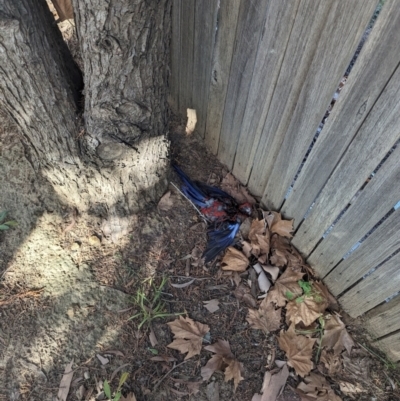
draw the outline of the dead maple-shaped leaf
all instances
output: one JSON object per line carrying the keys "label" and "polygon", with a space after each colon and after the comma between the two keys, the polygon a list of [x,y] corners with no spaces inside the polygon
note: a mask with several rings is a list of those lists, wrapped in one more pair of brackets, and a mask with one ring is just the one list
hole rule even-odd
{"label": "dead maple-shaped leaf", "polygon": [[263,220],[254,219],[251,224],[250,230],[249,233],[249,240],[252,242],[257,242],[257,235],[264,235],[266,231],[266,224],[264,220],[262,219]]}
{"label": "dead maple-shaped leaf", "polygon": [[291,238],[292,236],[291,232],[293,232],[293,220],[283,220],[280,213],[274,212],[268,212],[264,213],[265,220],[266,220],[271,231],[271,233],[275,233],[279,235],[284,237]]}
{"label": "dead maple-shaped leaf", "polygon": [[265,373],[261,393],[263,394],[256,394],[252,397],[252,401],[275,401],[279,395],[282,389],[285,385],[289,375],[289,371],[286,362],[282,368],[279,372],[273,375],[268,371]]}
{"label": "dead maple-shaped leaf", "polygon": [[231,351],[230,346],[228,341],[223,340],[219,340],[214,344],[203,348],[216,354],[212,356],[205,366],[201,368],[201,374],[203,378],[203,381],[207,381],[212,375],[216,370],[224,371],[225,375],[225,382],[233,379],[234,383],[235,391],[239,383],[243,378],[241,375],[243,368],[242,364],[238,361],[235,358]]}
{"label": "dead maple-shaped leaf", "polygon": [[332,352],[330,352],[325,349],[323,349],[321,353],[320,360],[320,362],[324,365],[327,372],[330,376],[335,376],[339,374],[343,371],[343,366],[342,362],[341,355],[336,355]]}
{"label": "dead maple-shaped leaf", "polygon": [[253,296],[251,294],[251,290],[247,286],[242,283],[240,283],[234,291],[233,293],[235,297],[239,300],[243,300],[249,307],[254,308],[257,306],[257,302]]}
{"label": "dead maple-shaped leaf", "polygon": [[300,272],[294,271],[289,267],[287,267],[283,274],[279,277],[275,284],[273,289],[269,291],[268,298],[270,300],[279,306],[285,306],[286,302],[291,298],[292,299],[302,294],[302,290],[298,283],[299,280],[303,277],[304,273]]}
{"label": "dead maple-shaped leaf", "polygon": [[174,335],[174,340],[168,347],[179,351],[182,353],[187,353],[185,360],[190,358],[200,353],[203,339],[204,336],[210,329],[208,325],[194,321],[188,317],[186,318],[180,316],[179,319],[167,323]]}
{"label": "dead maple-shaped leaf", "polygon": [[315,400],[316,401],[343,401],[340,397],[336,395],[331,387],[324,377],[320,375],[315,373],[311,373],[310,375],[304,378],[304,382],[300,383],[297,388],[297,393],[301,396],[302,400],[307,401]]}
{"label": "dead maple-shaped leaf", "polygon": [[248,314],[246,319],[250,325],[254,329],[258,329],[263,330],[266,334],[272,331],[278,330],[280,328],[281,316],[281,308],[276,310],[272,302],[268,298],[264,298],[264,300],[262,301],[258,310],[250,309],[248,310]]}
{"label": "dead maple-shaped leaf", "polygon": [[288,359],[288,365],[294,368],[297,374],[303,377],[309,374],[309,373],[313,367],[312,356],[312,349],[316,340],[302,335],[296,335],[293,323],[286,332],[282,330],[278,339],[280,348],[285,352]]}
{"label": "dead maple-shaped leaf", "polygon": [[228,247],[222,261],[222,265],[226,266],[222,266],[222,270],[243,271],[245,271],[249,264],[249,260],[248,259],[242,252],[238,250],[233,247]]}
{"label": "dead maple-shaped leaf", "polygon": [[158,204],[158,209],[165,211],[166,211],[170,210],[173,206],[173,200],[171,197],[171,191],[167,191],[160,200]]}
{"label": "dead maple-shaped leaf", "polygon": [[303,296],[289,302],[286,307],[286,315],[290,322],[297,324],[303,322],[305,326],[309,326],[316,320],[320,317],[325,310],[326,306],[325,302],[318,303],[313,296]]}
{"label": "dead maple-shaped leaf", "polygon": [[332,348],[335,354],[340,354],[345,348],[350,356],[352,347],[354,346],[354,342],[351,337],[348,333],[343,322],[340,319],[338,315],[331,315],[331,318],[326,320],[324,330],[324,334],[322,338],[321,346],[323,347]]}

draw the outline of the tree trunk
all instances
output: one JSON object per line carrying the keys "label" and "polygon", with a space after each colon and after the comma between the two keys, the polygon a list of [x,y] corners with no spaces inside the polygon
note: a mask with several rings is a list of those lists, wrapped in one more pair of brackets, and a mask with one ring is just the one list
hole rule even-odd
{"label": "tree trunk", "polygon": [[168,112],[166,100],[170,21],[170,0],[151,1],[145,0],[74,0],[76,22],[84,65],[84,132],[78,133],[77,101],[79,85],[79,72],[70,57],[44,0],[2,0],[0,4],[0,101],[18,125],[29,148],[32,162],[52,184],[63,201],[90,213],[108,215],[108,224],[104,227],[108,234],[126,232],[128,216],[159,198],[167,186],[168,156],[168,142],[166,138]]}

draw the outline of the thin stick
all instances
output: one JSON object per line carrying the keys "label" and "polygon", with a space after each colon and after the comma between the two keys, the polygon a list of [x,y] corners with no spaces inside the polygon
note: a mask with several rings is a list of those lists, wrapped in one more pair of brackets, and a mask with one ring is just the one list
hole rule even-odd
{"label": "thin stick", "polygon": [[157,389],[163,380],[175,369],[180,366],[189,361],[190,360],[184,360],[184,361],[173,367],[160,379],[159,380],[155,385],[153,389],[153,392]]}
{"label": "thin stick", "polygon": [[209,222],[207,220],[201,213],[196,206],[181,190],[172,182],[171,183],[175,188],[182,196],[188,200],[195,209],[200,216],[204,221],[204,222],[208,224]]}

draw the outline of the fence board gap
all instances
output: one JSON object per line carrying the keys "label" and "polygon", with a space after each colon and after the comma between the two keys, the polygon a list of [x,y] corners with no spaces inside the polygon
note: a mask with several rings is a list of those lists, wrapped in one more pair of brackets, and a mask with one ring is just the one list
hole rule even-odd
{"label": "fence board gap", "polygon": [[359,247],[340,263],[323,279],[334,295],[340,294],[374,268],[380,265],[390,257],[394,255],[400,247],[400,237],[398,234],[400,231],[400,208],[392,214],[390,219],[385,220]]}
{"label": "fence board gap", "polygon": [[343,307],[352,317],[356,317],[368,311],[392,295],[398,292],[400,285],[400,276],[398,273],[398,268],[400,261],[400,253],[398,253],[349,291],[339,298],[339,302]]}
{"label": "fence board gap", "polygon": [[400,44],[395,35],[400,24],[400,8],[395,0],[388,0],[385,5],[362,50],[344,88],[323,128],[319,137],[298,178],[295,183],[290,197],[285,203],[282,210],[284,214],[295,219],[295,227],[297,227],[310,206],[315,200],[353,139],[361,125],[379,97],[384,87],[397,67],[400,60]]}
{"label": "fence board gap", "polygon": [[312,265],[318,266],[318,272],[321,276],[325,276],[331,268],[335,266],[346,253],[350,251],[351,247],[380,222],[382,216],[386,216],[392,209],[395,203],[392,199],[400,199],[400,185],[393,185],[394,182],[400,182],[400,147],[397,147],[386,161],[379,169],[349,208],[345,214],[334,226],[329,234],[311,255],[307,261]]}

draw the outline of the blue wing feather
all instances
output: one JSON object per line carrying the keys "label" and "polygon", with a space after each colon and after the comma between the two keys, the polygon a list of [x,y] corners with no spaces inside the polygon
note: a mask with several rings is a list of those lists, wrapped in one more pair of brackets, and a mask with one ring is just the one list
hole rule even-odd
{"label": "blue wing feather", "polygon": [[205,263],[207,263],[216,257],[221,252],[234,243],[236,235],[240,227],[240,223],[228,223],[222,227],[210,229],[208,233],[208,237],[209,237],[206,249],[203,254],[203,256],[205,259]]}

